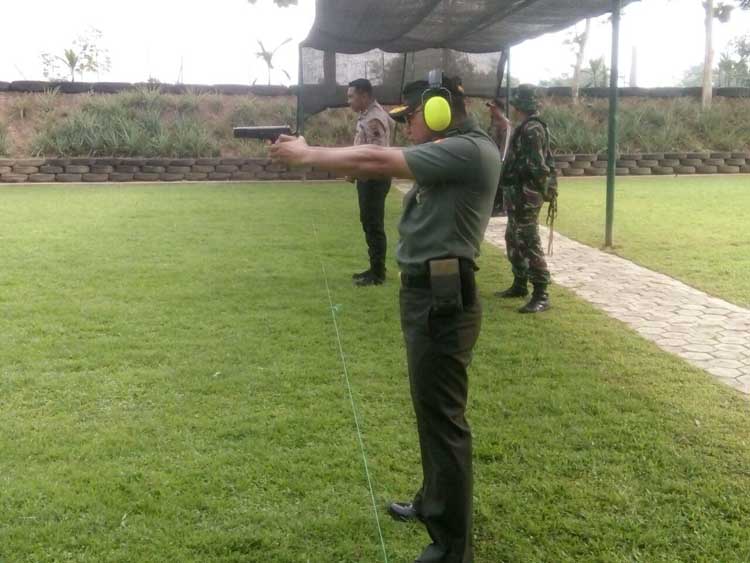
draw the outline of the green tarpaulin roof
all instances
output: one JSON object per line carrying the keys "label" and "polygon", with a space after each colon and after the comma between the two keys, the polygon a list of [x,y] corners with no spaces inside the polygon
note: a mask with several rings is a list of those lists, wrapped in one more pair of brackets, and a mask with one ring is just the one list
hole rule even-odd
{"label": "green tarpaulin roof", "polygon": [[[314,49],[344,53],[362,53],[376,48],[388,52],[412,52],[432,48],[445,48],[470,53],[496,52],[529,39],[566,28],[585,18],[599,16],[612,11],[612,0],[317,0],[315,21],[311,31],[303,45]],[[636,0],[622,0],[623,6]]]}

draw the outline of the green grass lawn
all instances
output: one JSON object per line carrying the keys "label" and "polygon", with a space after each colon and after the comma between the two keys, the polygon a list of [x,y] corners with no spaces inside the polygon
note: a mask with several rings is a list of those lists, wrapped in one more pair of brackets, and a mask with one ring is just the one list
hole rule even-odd
{"label": "green grass lawn", "polygon": [[[742,306],[750,307],[750,176],[618,178],[616,186],[614,236],[615,252],[644,266],[670,275],[688,284]],[[592,246],[602,247],[604,239],[606,182],[602,179],[562,180],[558,229],[564,234]]]}
{"label": "green grass lawn", "polygon": [[[411,562],[428,540],[423,528],[387,520],[385,502],[409,497],[419,485],[418,451],[398,318],[396,269],[392,261],[385,287],[353,288],[349,274],[364,267],[364,244],[357,219],[355,191],[343,184],[2,187],[0,196],[0,562],[352,563],[383,560],[328,300],[323,265],[328,278],[365,445],[389,562]],[[471,375],[470,418],[475,436],[476,562],[745,562],[750,560],[750,414],[746,400],[700,371],[668,355],[562,289],[553,288],[554,309],[540,316],[518,316],[515,303],[495,301],[490,292],[509,283],[509,267],[496,250],[486,247],[480,277],[486,316]],[[391,195],[387,215],[392,250],[400,197]],[[573,194],[587,185],[565,186],[563,217],[567,222]]]}

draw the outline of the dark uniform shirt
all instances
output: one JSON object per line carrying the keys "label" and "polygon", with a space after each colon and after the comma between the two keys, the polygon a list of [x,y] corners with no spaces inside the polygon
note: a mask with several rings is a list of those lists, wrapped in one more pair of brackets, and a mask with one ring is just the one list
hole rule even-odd
{"label": "dark uniform shirt", "polygon": [[400,239],[397,249],[397,260],[402,271],[408,274],[421,275],[426,273],[426,263],[431,259],[445,257],[457,257],[475,260],[480,252],[480,247],[491,213],[500,174],[501,164],[497,147],[492,139],[478,127],[474,119],[468,118],[459,128],[449,131],[444,138],[404,149],[405,159],[416,180],[413,187],[405,197],[403,213],[399,226]]}

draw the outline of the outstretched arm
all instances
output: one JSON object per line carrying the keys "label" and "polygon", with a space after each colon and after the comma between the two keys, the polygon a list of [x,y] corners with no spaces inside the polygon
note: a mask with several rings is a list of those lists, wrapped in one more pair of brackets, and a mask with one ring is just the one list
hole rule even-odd
{"label": "outstretched arm", "polygon": [[312,147],[308,146],[303,137],[296,138],[291,136],[282,135],[277,142],[270,149],[270,154],[273,160],[284,162],[290,165],[309,166],[347,176],[364,177],[392,177],[408,179],[413,179],[414,175],[408,166],[402,150],[398,148],[390,148],[373,145],[363,145],[348,147],[335,148]]}

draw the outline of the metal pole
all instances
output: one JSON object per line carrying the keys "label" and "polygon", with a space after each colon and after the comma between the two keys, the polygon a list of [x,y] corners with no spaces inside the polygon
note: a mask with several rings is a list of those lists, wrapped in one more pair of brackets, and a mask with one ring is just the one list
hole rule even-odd
{"label": "metal pole", "polygon": [[302,96],[304,84],[303,75],[302,46],[300,43],[298,50],[299,61],[298,62],[298,79],[297,102],[297,135],[304,135],[304,112]]}
{"label": "metal pole", "polygon": [[505,111],[506,116],[510,116],[510,107],[511,85],[511,56],[510,47],[508,47],[507,54],[507,63],[506,96],[505,102],[506,106]]}
{"label": "metal pole", "polygon": [[610,249],[613,245],[614,200],[617,151],[618,83],[619,41],[619,32],[621,9],[621,0],[613,0],[612,19],[612,51],[610,85],[609,108],[608,156],[606,208],[605,247]]}

